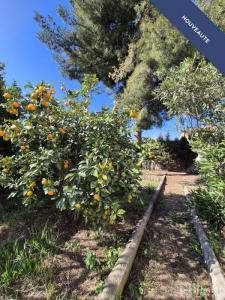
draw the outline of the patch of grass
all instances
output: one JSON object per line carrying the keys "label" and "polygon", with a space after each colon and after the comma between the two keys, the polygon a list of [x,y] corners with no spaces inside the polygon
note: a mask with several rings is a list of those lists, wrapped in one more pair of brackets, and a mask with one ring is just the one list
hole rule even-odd
{"label": "patch of grass", "polygon": [[190,250],[192,251],[199,256],[201,255],[201,248],[200,244],[194,235],[194,233],[191,237],[189,245]]}
{"label": "patch of grass", "polygon": [[67,241],[64,246],[66,249],[76,251],[76,250],[80,250],[81,246],[79,242],[75,241]]}
{"label": "patch of grass", "polygon": [[97,259],[96,260],[96,256],[94,252],[94,251],[89,250],[86,255],[85,262],[87,269],[91,271],[96,270],[97,270],[97,269],[99,265],[99,263]]}
{"label": "patch of grass", "polygon": [[154,283],[150,280],[145,279],[140,281],[135,282],[131,282],[128,286],[129,293],[132,298],[132,299],[139,300],[143,300],[146,290],[149,290],[154,289]]}
{"label": "patch of grass", "polygon": [[36,280],[46,272],[45,276],[48,276],[49,272],[47,272],[47,266],[45,266],[45,259],[50,255],[56,253],[57,247],[57,234],[50,229],[46,225],[40,230],[31,232],[28,239],[24,239],[24,237],[19,238],[15,240],[10,240],[4,245],[0,249],[0,291],[4,293],[13,289],[13,284],[23,283],[30,280]]}
{"label": "patch of grass", "polygon": [[117,260],[118,260],[119,250],[115,248],[111,248],[107,250],[106,249],[105,259],[105,263],[108,268],[112,269],[114,266]]}
{"label": "patch of grass", "polygon": [[217,232],[216,234],[216,232],[212,230],[208,230],[207,232],[207,236],[210,244],[213,250],[217,255],[221,255],[222,254],[222,250],[219,242],[219,237]]}
{"label": "patch of grass", "polygon": [[104,281],[102,280],[100,280],[97,285],[95,291],[95,292],[97,295],[101,293],[103,291],[104,287]]}
{"label": "patch of grass", "polygon": [[149,183],[148,181],[147,188],[148,193],[152,194],[155,190],[157,185],[156,182],[150,181]]}
{"label": "patch of grass", "polygon": [[205,298],[208,296],[208,289],[198,284],[194,284],[192,288],[192,295],[196,297]]}
{"label": "patch of grass", "polygon": [[121,237],[116,234],[111,234],[109,235],[103,234],[99,235],[98,237],[102,246],[109,247],[119,248],[123,246],[125,242],[122,237]]}

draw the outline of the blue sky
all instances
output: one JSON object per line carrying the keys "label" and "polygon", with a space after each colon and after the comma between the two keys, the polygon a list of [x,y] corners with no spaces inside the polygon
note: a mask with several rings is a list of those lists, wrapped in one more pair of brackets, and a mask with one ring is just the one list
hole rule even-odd
{"label": "blue sky", "polygon": [[[32,0],[8,0],[1,3],[0,18],[0,62],[6,63],[6,78],[7,84],[11,84],[15,79],[21,88],[28,82],[36,83],[43,80],[53,84],[59,97],[61,96],[59,88],[62,82],[69,88],[74,89],[78,88],[80,83],[63,78],[48,48],[37,39],[38,26],[33,19],[35,10],[46,16],[51,14],[59,23],[60,21],[56,13],[56,8],[59,4],[68,5],[68,0],[40,0],[36,1]],[[165,123],[161,129],[152,129],[144,132],[144,136],[158,137],[160,135],[164,135],[169,131],[172,138],[177,136],[177,132],[174,120]],[[113,98],[107,94],[107,90],[103,87],[103,93],[94,98],[91,105],[91,110],[95,111],[99,110],[103,106],[107,106],[112,107],[113,103]]]}

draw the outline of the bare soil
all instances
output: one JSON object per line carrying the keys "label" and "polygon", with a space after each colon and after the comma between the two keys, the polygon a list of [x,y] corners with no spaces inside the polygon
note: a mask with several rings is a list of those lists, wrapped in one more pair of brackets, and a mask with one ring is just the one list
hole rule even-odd
{"label": "bare soil", "polygon": [[129,280],[125,289],[123,299],[125,300],[132,299],[136,300],[143,299],[149,300],[154,299],[180,300],[185,299],[213,299],[211,288],[211,283],[203,262],[196,237],[190,222],[190,217],[187,209],[185,197],[183,195],[183,187],[186,185],[194,185],[198,178],[194,176],[183,173],[175,173],[169,172],[167,175],[167,180],[164,194],[158,203],[147,227],[144,238],[136,258],[134,264]]}

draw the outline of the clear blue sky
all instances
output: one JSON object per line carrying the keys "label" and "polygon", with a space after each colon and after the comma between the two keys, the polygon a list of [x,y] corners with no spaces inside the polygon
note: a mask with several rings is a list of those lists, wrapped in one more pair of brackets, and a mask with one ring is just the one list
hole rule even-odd
{"label": "clear blue sky", "polygon": [[[6,78],[7,84],[11,84],[15,79],[21,88],[28,82],[36,83],[42,80],[52,83],[58,92],[58,96],[61,96],[59,88],[62,82],[69,88],[75,89],[79,87],[79,83],[75,81],[71,81],[62,77],[57,65],[53,59],[51,53],[48,48],[37,39],[38,26],[33,19],[35,10],[46,16],[51,15],[59,22],[61,22],[56,13],[56,8],[59,4],[68,5],[68,0],[37,0],[7,0],[2,2],[0,13],[0,62],[6,63]],[[144,132],[144,136],[158,137],[160,134],[164,135],[169,131],[172,138],[177,136],[177,132],[173,119],[164,125],[161,129],[154,129]],[[103,93],[94,98],[91,105],[91,110],[95,111],[99,110],[103,106],[107,106],[112,107],[113,103],[113,99],[107,93],[106,89],[103,86]]]}

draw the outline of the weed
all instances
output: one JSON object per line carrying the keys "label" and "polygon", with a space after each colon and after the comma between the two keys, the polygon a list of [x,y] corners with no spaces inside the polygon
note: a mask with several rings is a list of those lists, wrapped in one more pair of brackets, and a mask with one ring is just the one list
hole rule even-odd
{"label": "weed", "polygon": [[190,250],[197,254],[198,256],[201,255],[201,247],[199,243],[195,237],[194,235],[192,236],[191,237],[189,245]]}
{"label": "weed", "polygon": [[76,251],[76,250],[80,250],[81,246],[79,242],[75,241],[67,241],[64,246],[65,246],[66,249]]}
{"label": "weed", "polygon": [[48,282],[50,283],[48,283],[44,286],[45,288],[45,292],[46,300],[51,300],[55,298],[53,298],[54,296],[56,291],[56,287],[54,283]]}
{"label": "weed", "polygon": [[110,249],[106,251],[106,263],[107,267],[111,269],[112,268],[113,268],[118,258],[118,253],[119,253],[118,249],[114,248],[110,248]]}
{"label": "weed", "polygon": [[95,291],[95,292],[97,295],[101,293],[103,291],[104,287],[104,281],[102,280],[100,280],[97,285]]}
{"label": "weed", "polygon": [[85,262],[87,269],[91,271],[97,269],[97,268],[99,264],[93,251],[89,250],[86,255]]}
{"label": "weed", "polygon": [[204,298],[208,296],[208,289],[199,285],[200,284],[194,284],[192,288],[192,292],[193,296],[198,296],[196,297]]}
{"label": "weed", "polygon": [[220,255],[220,254],[222,251],[221,247],[220,247],[218,234],[216,232],[212,230],[208,230],[207,232],[207,236],[210,244],[212,248],[216,254]]}

